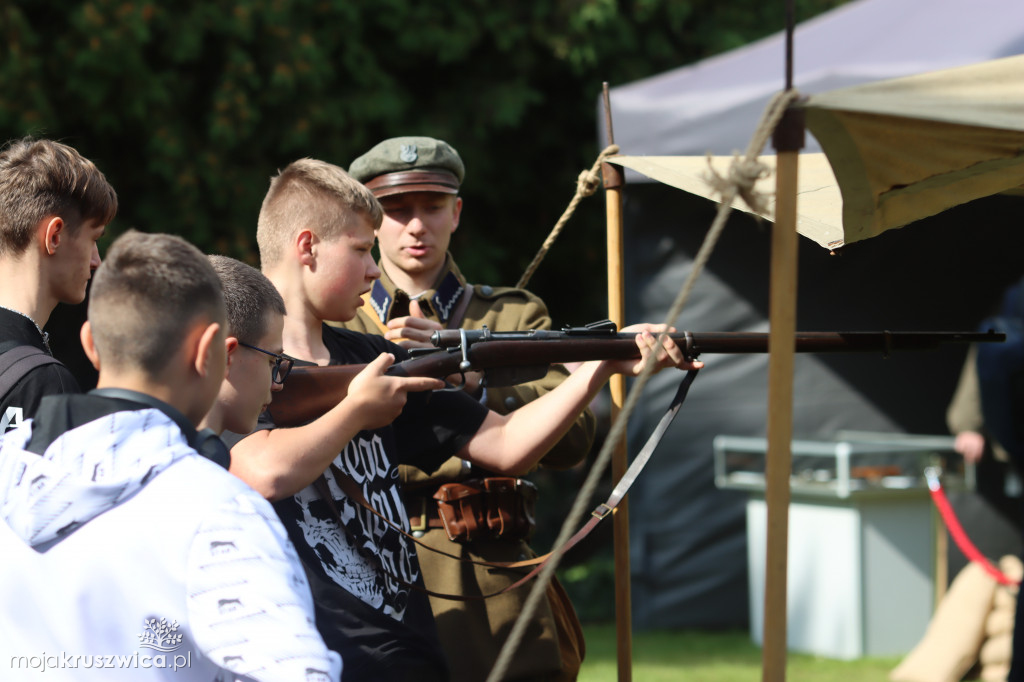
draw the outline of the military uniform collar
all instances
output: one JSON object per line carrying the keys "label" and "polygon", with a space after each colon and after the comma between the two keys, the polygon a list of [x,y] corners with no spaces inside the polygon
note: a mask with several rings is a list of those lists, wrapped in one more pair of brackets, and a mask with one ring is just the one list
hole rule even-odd
{"label": "military uniform collar", "polygon": [[[430,317],[435,317],[442,325],[447,323],[463,293],[468,285],[458,269],[452,257],[448,253],[444,267],[435,286],[419,295],[417,299],[423,307],[430,308],[424,312]],[[408,314],[408,306],[410,295],[397,287],[381,265],[382,276],[374,282],[369,297],[370,305],[382,324],[395,317],[400,317]]]}

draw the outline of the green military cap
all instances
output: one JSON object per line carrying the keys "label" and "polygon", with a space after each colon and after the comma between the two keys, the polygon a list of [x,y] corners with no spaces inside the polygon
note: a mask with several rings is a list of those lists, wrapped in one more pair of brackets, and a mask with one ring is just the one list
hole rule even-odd
{"label": "green military cap", "polygon": [[446,142],[433,138],[416,136],[391,138],[378,144],[351,163],[349,174],[367,186],[378,198],[401,193],[416,192],[435,192],[456,195],[464,176],[464,165],[457,151]]}

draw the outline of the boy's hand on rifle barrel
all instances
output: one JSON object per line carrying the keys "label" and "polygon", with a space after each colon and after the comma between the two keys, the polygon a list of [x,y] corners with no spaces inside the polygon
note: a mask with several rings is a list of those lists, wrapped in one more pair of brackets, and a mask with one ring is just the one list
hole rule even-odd
{"label": "boy's hand on rifle barrel", "polygon": [[362,428],[367,429],[379,428],[388,425],[396,419],[404,407],[408,392],[435,390],[444,388],[444,381],[429,377],[394,377],[383,374],[394,364],[394,356],[389,353],[382,353],[354,377],[349,385],[347,397],[354,418],[358,420]]}
{"label": "boy's hand on rifle barrel", "polygon": [[[703,367],[703,362],[687,360],[684,355],[682,349],[668,336],[658,336],[664,331],[675,333],[675,328],[667,328],[663,325],[642,323],[625,327],[622,332],[636,333],[636,342],[641,354],[640,361],[632,360],[622,361],[615,363],[619,372],[629,375],[636,376],[640,374],[648,360],[652,360],[657,363],[655,373],[665,368],[672,367],[683,369],[698,369]],[[659,339],[661,344],[659,349]]]}

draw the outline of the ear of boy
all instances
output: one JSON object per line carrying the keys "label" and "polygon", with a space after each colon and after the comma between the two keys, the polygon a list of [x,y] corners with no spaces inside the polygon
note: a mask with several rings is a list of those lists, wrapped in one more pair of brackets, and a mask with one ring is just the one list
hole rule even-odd
{"label": "ear of boy", "polygon": [[300,231],[296,237],[295,246],[299,264],[304,266],[311,267],[315,266],[316,259],[315,246],[319,239],[310,229],[305,229]]}
{"label": "ear of boy", "polygon": [[85,353],[99,373],[97,388],[123,388],[151,395],[173,406],[185,415],[193,425],[198,425],[209,411],[227,374],[227,353],[221,324],[201,316],[192,322],[178,351],[170,357],[159,376],[153,376],[136,367],[122,367],[102,361],[102,353],[96,346],[90,322],[86,320],[81,331],[81,340]]}
{"label": "ear of boy", "polygon": [[225,338],[226,363],[229,369],[234,359],[235,352],[240,348],[237,337],[229,336]]}
{"label": "ear of boy", "polygon": [[51,256],[55,255],[66,232],[66,223],[60,216],[51,216],[43,219],[40,223],[41,227],[40,233],[43,243],[43,249],[47,254]]}
{"label": "ear of boy", "polygon": [[193,411],[182,410],[194,424],[198,425],[213,406],[222,384],[227,377],[227,353],[223,328],[220,323],[199,321],[187,336],[185,349],[190,354],[194,353],[192,363],[200,390],[194,391],[194,398],[189,406]]}

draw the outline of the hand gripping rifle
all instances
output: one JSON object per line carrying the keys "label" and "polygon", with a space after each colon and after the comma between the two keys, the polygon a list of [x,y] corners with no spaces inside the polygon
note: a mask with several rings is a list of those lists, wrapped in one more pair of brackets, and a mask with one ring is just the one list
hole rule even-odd
{"label": "hand gripping rifle", "polygon": [[[413,349],[411,358],[391,366],[385,374],[395,376],[426,376],[443,378],[471,371],[483,371],[487,386],[508,386],[544,377],[550,364],[599,360],[639,359],[640,355],[632,333],[620,333],[609,320],[559,331],[543,330],[496,332],[486,328],[436,331],[432,337],[433,349]],[[307,422],[325,413],[345,397],[349,383],[366,365],[304,366],[295,364],[281,391],[275,394],[269,411],[277,426],[293,426]],[[945,343],[1003,342],[1006,334],[990,332],[847,332],[797,332],[795,352],[820,353],[847,352],[880,352],[886,355],[894,351],[934,349]],[[669,334],[688,358],[695,359],[702,354],[765,353],[769,351],[767,333],[747,332],[684,332]]]}

